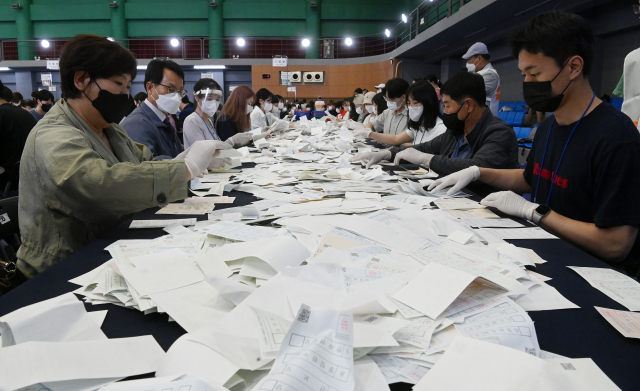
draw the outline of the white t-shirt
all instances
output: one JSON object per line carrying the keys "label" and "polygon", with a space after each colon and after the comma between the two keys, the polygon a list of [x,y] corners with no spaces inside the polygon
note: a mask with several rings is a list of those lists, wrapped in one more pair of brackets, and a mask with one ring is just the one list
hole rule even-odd
{"label": "white t-shirt", "polygon": [[415,145],[430,141],[442,134],[446,131],[446,127],[440,118],[437,118],[435,126],[432,128],[427,130],[423,128],[419,130],[406,129],[406,133],[413,138],[413,145]]}

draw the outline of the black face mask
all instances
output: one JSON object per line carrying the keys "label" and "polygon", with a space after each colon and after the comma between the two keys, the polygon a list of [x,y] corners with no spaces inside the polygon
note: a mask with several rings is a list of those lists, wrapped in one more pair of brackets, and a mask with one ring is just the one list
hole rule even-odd
{"label": "black face mask", "polygon": [[100,90],[97,99],[92,100],[87,97],[92,103],[92,104],[103,117],[106,122],[111,123],[119,123],[129,111],[130,108],[133,103],[133,98],[128,94],[114,94],[106,90],[102,90],[95,80],[93,80]]}
{"label": "black face mask", "polygon": [[455,132],[459,132],[464,131],[465,126],[465,122],[469,115],[463,120],[458,119],[458,114],[464,105],[464,103],[457,112],[448,114],[446,113],[442,114],[442,119],[445,126],[449,129]]}
{"label": "black face mask", "polygon": [[552,89],[552,83],[562,71],[569,61],[567,61],[559,72],[551,81],[535,82],[523,82],[523,96],[525,101],[530,108],[536,111],[543,112],[553,112],[557,110],[561,103],[564,97],[564,93],[571,83],[572,79],[565,89],[558,96],[553,96]]}
{"label": "black face mask", "polygon": [[41,104],[41,108],[43,112],[47,113],[50,110],[52,106],[52,104]]}

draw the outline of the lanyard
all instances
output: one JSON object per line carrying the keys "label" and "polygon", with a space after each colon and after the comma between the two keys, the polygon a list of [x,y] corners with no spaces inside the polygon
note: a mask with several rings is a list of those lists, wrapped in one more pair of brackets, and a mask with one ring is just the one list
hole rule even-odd
{"label": "lanyard", "polygon": [[217,135],[217,131],[215,135],[214,134],[211,130],[207,123],[206,122],[202,117],[203,116],[198,115],[201,119],[205,125],[205,126],[214,140],[220,140],[220,139]]}
{"label": "lanyard", "polygon": [[[594,93],[591,102],[574,127],[564,147],[559,161],[557,167],[552,176],[551,181],[549,193],[547,198],[546,205],[550,204],[549,203],[551,194],[554,186],[554,182],[556,177],[565,153],[567,147],[574,133],[578,126],[589,110],[596,96],[595,91]],[[551,125],[546,141],[542,159],[540,166],[540,172],[538,173],[538,177],[536,187],[536,191],[534,197],[534,202],[537,202],[538,198],[538,194],[540,179],[542,175],[543,166],[546,155],[549,140],[553,127],[556,123],[556,120],[554,118],[554,123]]]}

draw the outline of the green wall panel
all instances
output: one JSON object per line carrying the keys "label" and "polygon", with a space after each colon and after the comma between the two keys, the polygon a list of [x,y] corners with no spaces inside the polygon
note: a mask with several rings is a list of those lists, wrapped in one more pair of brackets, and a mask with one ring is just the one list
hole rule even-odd
{"label": "green wall panel", "polygon": [[385,28],[389,28],[393,27],[392,24],[386,23],[383,21],[355,21],[347,24],[341,21],[323,21],[321,24],[321,37],[344,37],[351,36],[349,37],[377,34],[382,34]]}
{"label": "green wall panel", "polygon": [[17,37],[16,24],[12,22],[0,22],[0,39],[16,39]]}
{"label": "green wall panel", "polygon": [[227,37],[234,37],[238,36],[247,37],[303,37],[306,33],[306,24],[304,20],[299,21],[283,20],[266,20],[258,22],[254,20],[226,20],[224,27],[224,35]]}
{"label": "green wall panel", "polygon": [[399,21],[402,13],[402,7],[398,7],[398,3],[392,2],[375,3],[367,2],[350,2],[347,4],[343,3],[329,3],[323,2],[321,8],[321,20],[386,20]]}
{"label": "green wall panel", "polygon": [[148,2],[127,3],[125,9],[125,14],[127,19],[146,19],[150,20],[165,19],[207,19],[208,13],[208,2],[201,1],[195,2],[184,1],[174,2]]}
{"label": "green wall panel", "polygon": [[31,21],[46,21],[69,20],[110,20],[110,10],[107,4],[100,6],[93,4],[66,4],[66,0],[64,5],[43,5],[31,4]]}
{"label": "green wall panel", "polygon": [[225,19],[306,19],[306,6],[305,2],[281,2],[267,3],[268,7],[264,2],[224,2],[223,15]]}
{"label": "green wall panel", "polygon": [[[108,7],[108,1],[102,0],[63,0],[65,1],[57,0],[32,0],[32,5],[58,5],[62,4],[66,5],[77,4],[91,4],[91,5]],[[12,1],[15,2],[17,1]]]}
{"label": "green wall panel", "polygon": [[51,21],[46,21],[34,22],[34,36],[36,39],[45,38],[65,38],[72,37],[78,34],[94,34],[104,36],[111,36],[111,26],[110,21],[65,21],[61,22]]}
{"label": "green wall panel", "polygon": [[201,37],[208,36],[208,21],[204,19],[202,20],[192,20],[188,21],[180,20],[163,20],[161,24],[156,20],[128,20],[127,27],[129,37],[150,37],[197,36]]}

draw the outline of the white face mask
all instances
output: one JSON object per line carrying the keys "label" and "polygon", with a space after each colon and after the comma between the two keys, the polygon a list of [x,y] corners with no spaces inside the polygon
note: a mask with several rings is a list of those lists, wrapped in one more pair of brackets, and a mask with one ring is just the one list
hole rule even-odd
{"label": "white face mask", "polygon": [[[182,98],[176,93],[161,95],[156,91],[158,97],[156,100],[156,104],[159,109],[164,112],[170,114],[176,114],[180,105]],[[155,85],[154,88],[155,91]]]}
{"label": "white face mask", "polygon": [[409,107],[409,116],[412,121],[417,122],[420,118],[423,112],[424,108],[423,106],[416,107],[410,106]]}
{"label": "white face mask", "polygon": [[363,114],[363,111],[361,107],[357,107],[359,108],[356,108],[356,113],[359,115]]}
{"label": "white face mask", "polygon": [[372,105],[365,105],[366,110],[370,113],[374,113],[374,106]]}
{"label": "white face mask", "polygon": [[303,109],[307,107],[307,105],[306,104],[302,104],[301,106]]}
{"label": "white face mask", "polygon": [[388,101],[387,104],[388,109],[391,109],[393,111],[397,111],[398,107],[397,103],[394,101]]}
{"label": "white face mask", "polygon": [[284,103],[280,102],[279,104],[278,102],[278,108],[281,109],[284,107]]}
{"label": "white face mask", "polygon": [[265,114],[266,113],[271,111],[273,107],[272,103],[268,102],[265,102],[264,107]]}
{"label": "white face mask", "polygon": [[249,105],[247,105],[247,114],[250,114],[253,110],[253,106]]}
{"label": "white face mask", "polygon": [[342,108],[346,111],[349,112],[350,111],[350,107]]}
{"label": "white face mask", "polygon": [[471,64],[466,64],[467,71],[471,73],[475,73],[476,71],[476,65],[477,59],[476,62],[475,62]]}
{"label": "white face mask", "polygon": [[333,106],[328,106],[327,109],[328,111],[333,110]]}
{"label": "white face mask", "polygon": [[282,111],[283,112],[287,112],[287,108],[283,108]]}
{"label": "white face mask", "polygon": [[374,106],[371,111],[371,112],[374,116],[377,115],[377,110]]}
{"label": "white face mask", "polygon": [[210,117],[214,115],[217,110],[220,101],[214,100],[211,101],[207,100],[202,101],[204,102],[200,102],[200,106],[202,111]]}

